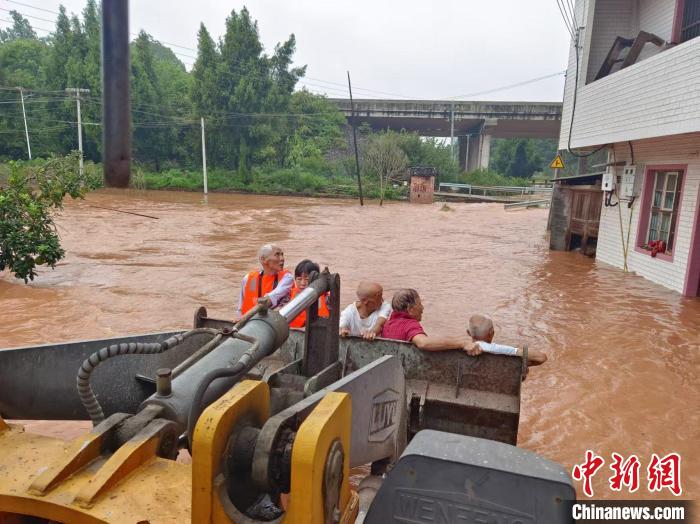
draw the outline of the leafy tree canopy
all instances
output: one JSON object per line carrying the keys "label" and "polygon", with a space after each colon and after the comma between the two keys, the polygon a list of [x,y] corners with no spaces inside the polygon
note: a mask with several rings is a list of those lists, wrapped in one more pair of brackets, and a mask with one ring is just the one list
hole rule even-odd
{"label": "leafy tree canopy", "polygon": [[6,268],[13,272],[15,276],[27,282],[35,278],[37,267],[43,265],[53,268],[64,255],[53,220],[53,211],[62,208],[64,196],[69,195],[73,198],[82,198],[87,191],[94,186],[95,181],[88,176],[79,172],[77,152],[65,157],[54,157],[44,162],[26,166],[16,162],[9,162],[10,172],[0,184],[0,272]]}

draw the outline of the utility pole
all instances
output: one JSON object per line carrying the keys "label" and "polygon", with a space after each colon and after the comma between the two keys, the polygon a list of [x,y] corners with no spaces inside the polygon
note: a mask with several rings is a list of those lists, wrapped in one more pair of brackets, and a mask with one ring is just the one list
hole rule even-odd
{"label": "utility pole", "polygon": [[129,187],[131,171],[131,126],[130,91],[129,19],[129,0],[102,0],[102,62],[102,97],[103,109],[102,114],[104,182],[107,187]]}
{"label": "utility pole", "polygon": [[84,171],[83,164],[82,130],[81,118],[80,95],[82,93],[90,94],[90,89],[74,88],[66,88],[65,92],[75,94],[76,98],[77,108],[78,141],[80,155],[79,160],[79,170],[81,177]]}
{"label": "utility pole", "polygon": [[451,141],[450,140],[451,148],[451,158],[453,162],[455,161],[454,148],[454,103],[451,103],[450,110],[451,133],[450,137]]}
{"label": "utility pole", "polygon": [[351,123],[353,132],[354,148],[356,164],[356,171],[358,183],[359,195],[360,201],[360,205],[363,206],[363,196],[360,172],[359,165],[359,160],[357,142],[356,132],[355,117],[354,106],[352,94],[350,76],[349,71],[347,71],[348,83],[351,107]]}
{"label": "utility pole", "polygon": [[20,93],[21,99],[21,103],[23,115],[25,131],[26,141],[27,141],[28,155],[29,160],[32,159],[30,143],[29,139],[27,122],[23,94],[23,87],[17,87]]}
{"label": "utility pole", "polygon": [[208,192],[207,174],[206,155],[205,130],[204,119],[205,118],[201,117],[201,124],[202,146],[202,154],[203,176],[203,184],[204,194],[206,195]]}

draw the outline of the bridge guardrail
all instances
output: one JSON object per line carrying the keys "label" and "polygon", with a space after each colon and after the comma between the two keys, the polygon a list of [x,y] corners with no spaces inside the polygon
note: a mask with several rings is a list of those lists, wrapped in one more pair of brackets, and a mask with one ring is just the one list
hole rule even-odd
{"label": "bridge guardrail", "polygon": [[468,184],[450,183],[441,182],[439,185],[439,192],[445,188],[453,192],[460,192],[460,190],[466,190],[468,195],[472,195],[476,191],[485,196],[487,192],[496,193],[519,194],[523,196],[537,194],[546,194],[551,195],[553,188],[526,186],[481,186]]}

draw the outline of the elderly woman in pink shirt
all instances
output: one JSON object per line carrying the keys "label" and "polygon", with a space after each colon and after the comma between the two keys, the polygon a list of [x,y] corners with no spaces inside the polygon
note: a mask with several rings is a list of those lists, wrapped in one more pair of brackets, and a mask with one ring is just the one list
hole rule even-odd
{"label": "elderly woman in pink shirt", "polygon": [[420,349],[426,351],[464,350],[469,354],[478,354],[473,352],[479,351],[467,335],[460,337],[444,337],[428,336],[420,323],[424,309],[418,292],[413,289],[403,289],[396,292],[392,300],[392,314],[383,327],[382,337],[392,339],[411,342]]}

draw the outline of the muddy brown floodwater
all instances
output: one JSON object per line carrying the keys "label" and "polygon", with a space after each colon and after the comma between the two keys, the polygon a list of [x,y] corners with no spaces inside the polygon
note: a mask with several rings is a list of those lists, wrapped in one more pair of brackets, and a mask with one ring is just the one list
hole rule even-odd
{"label": "muddy brown floodwater", "polygon": [[[205,304],[212,316],[233,317],[242,274],[255,267],[255,252],[262,243],[275,242],[284,247],[288,268],[306,256],[342,274],[342,304],[352,301],[357,281],[369,278],[383,283],[387,299],[400,287],[416,287],[425,302],[424,325],[429,333],[463,334],[467,316],[478,311],[494,317],[497,342],[526,343],[549,354],[549,362],[531,372],[523,388],[519,445],[571,468],[591,449],[610,461],[611,452],[640,456],[642,486],[634,498],[653,498],[645,488],[646,466],[651,454],[681,453],[683,497],[699,496],[700,390],[698,383],[700,336],[700,300],[681,297],[643,279],[574,253],[549,252],[545,232],[547,210],[505,211],[497,204],[449,204],[450,210],[441,210],[442,204],[415,206],[394,202],[380,208],[374,201],[363,208],[351,201],[238,195],[209,195],[207,204],[199,194],[167,192],[129,192],[105,190],[92,194],[84,201],[68,202],[57,222],[67,257],[53,270],[42,271],[36,282],[26,285],[5,272],[0,277],[0,348],[77,339],[133,334],[190,326],[195,308]],[[608,465],[593,480],[597,498],[626,497],[611,492],[607,485]],[[115,212],[91,206],[114,208],[159,217],[154,219]],[[52,423],[40,423],[37,430],[50,432]]]}

